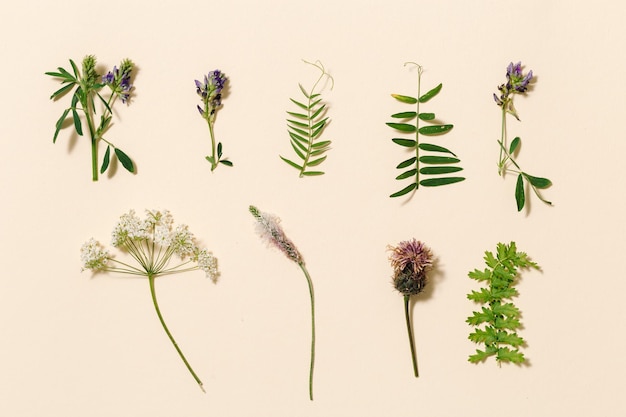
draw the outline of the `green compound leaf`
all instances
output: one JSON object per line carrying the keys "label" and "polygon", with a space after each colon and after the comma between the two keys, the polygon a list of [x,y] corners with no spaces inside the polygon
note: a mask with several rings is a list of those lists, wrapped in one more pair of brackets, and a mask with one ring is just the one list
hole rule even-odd
{"label": "green compound leaf", "polygon": [[443,177],[441,178],[433,178],[425,179],[420,181],[420,185],[428,187],[432,187],[446,185],[456,183],[466,179],[463,177]]}
{"label": "green compound leaf", "polygon": [[[415,110],[397,112],[390,115],[394,119],[404,119],[400,122],[387,122],[386,125],[406,136],[392,138],[392,142],[405,148],[414,149],[416,155],[399,163],[395,168],[405,170],[400,174],[396,176],[397,180],[411,179],[411,183],[401,190],[389,196],[396,197],[408,194],[421,186],[428,187],[434,187],[452,184],[466,180],[464,177],[456,176],[445,177],[440,175],[453,173],[463,170],[458,166],[451,166],[461,162],[450,149],[431,143],[422,143],[422,136],[435,136],[447,133],[453,128],[453,124],[429,124],[423,122],[431,122],[435,120],[435,113],[421,111],[420,104],[427,102],[438,94],[442,88],[442,83],[421,96],[420,87],[422,68],[416,64],[418,68],[418,75],[417,98],[408,95],[392,94],[393,98],[405,104],[416,104]],[[420,175],[432,175],[433,177],[424,178]],[[443,152],[452,156],[441,156]],[[444,166],[429,166],[427,165],[446,165]]]}
{"label": "green compound leaf", "polygon": [[507,245],[498,242],[495,257],[492,252],[486,251],[484,259],[488,267],[483,270],[475,269],[468,273],[469,277],[480,282],[484,287],[477,291],[473,290],[466,298],[483,305],[480,309],[465,320],[473,329],[469,336],[470,341],[483,345],[485,349],[478,349],[475,354],[469,356],[469,361],[475,363],[480,362],[494,355],[497,362],[523,363],[525,359],[519,348],[526,342],[515,332],[522,327],[519,318],[522,312],[511,302],[503,301],[518,295],[514,286],[520,269],[529,268],[539,269],[537,264],[529,260],[525,252],[518,252],[514,241]]}
{"label": "green compound leaf", "polygon": [[132,161],[124,152],[117,148],[115,148],[115,153],[118,159],[126,170],[132,173],[134,173],[134,165]]}
{"label": "green compound leaf", "polygon": [[420,103],[424,103],[426,102],[435,96],[440,92],[442,88],[442,84],[440,83],[439,85],[429,91],[425,94],[420,97],[419,100]]}
{"label": "green compound leaf", "polygon": [[[392,114],[391,117],[394,118],[411,119],[413,118],[418,114],[414,111],[409,111],[407,112],[403,112]],[[420,117],[421,119],[421,114]]]}
{"label": "green compound leaf", "polygon": [[417,99],[413,97],[395,94],[391,94],[392,97],[401,102],[409,104],[414,104],[418,102],[418,100]]}
{"label": "green compound leaf", "polygon": [[110,161],[110,146],[107,146],[107,147],[103,160],[100,171],[101,175],[102,174],[106,171],[109,165]]}
{"label": "green compound leaf", "polygon": [[520,211],[522,210],[525,204],[525,193],[524,188],[523,175],[519,174],[517,179],[515,191],[515,197],[517,206],[517,210]]}
{"label": "green compound leaf", "polygon": [[416,127],[413,125],[408,124],[404,123],[396,123],[388,122],[387,125],[392,128],[403,132],[407,132],[411,133],[416,131]]}
{"label": "green compound leaf", "polygon": [[326,155],[320,156],[329,149],[330,140],[319,140],[328,124],[329,118],[325,116],[327,108],[319,93],[315,92],[317,85],[324,77],[328,77],[332,82],[332,77],[327,73],[320,62],[311,63],[304,61],[314,66],[322,72],[310,92],[306,91],[302,84],[298,84],[300,90],[306,100],[302,101],[290,98],[291,102],[305,112],[286,112],[295,119],[287,119],[288,133],[291,139],[290,143],[294,152],[302,162],[296,163],[287,158],[280,156],[283,161],[299,171],[299,177],[324,175],[323,171],[307,171],[307,168],[319,165],[326,160]]}
{"label": "green compound leaf", "polygon": [[448,124],[446,125],[442,125],[426,126],[419,129],[419,133],[425,135],[438,135],[446,132],[452,129],[453,125]]}
{"label": "green compound leaf", "polygon": [[62,87],[53,93],[50,97],[50,99],[54,99],[58,98],[62,96],[74,87],[75,83],[73,82]]}
{"label": "green compound leaf", "polygon": [[393,138],[392,141],[397,144],[401,146],[412,148],[415,147],[417,142],[416,141],[411,139]]}
{"label": "green compound leaf", "polygon": [[423,156],[419,158],[419,161],[426,164],[449,164],[461,162],[458,158],[441,156]]}

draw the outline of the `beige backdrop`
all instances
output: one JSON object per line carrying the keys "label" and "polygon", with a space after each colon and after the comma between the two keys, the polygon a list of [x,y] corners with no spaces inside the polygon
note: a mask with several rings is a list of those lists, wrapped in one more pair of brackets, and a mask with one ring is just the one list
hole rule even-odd
{"label": "beige backdrop", "polygon": [[[3,8],[0,49],[3,92],[0,109],[2,215],[0,219],[3,272],[0,276],[0,415],[9,417],[214,416],[515,416],[622,416],[625,362],[624,311],[624,182],[620,165],[626,147],[624,121],[624,6],[618,1],[521,1],[272,1],[82,2],[13,2]],[[222,277],[214,286],[200,271],[157,280],[157,289],[165,319],[208,391],[202,395],[163,333],[152,306],[147,281],[81,271],[79,248],[90,236],[107,243],[117,218],[130,209],[167,208],[218,256]],[[68,128],[53,145],[54,124],[69,99],[54,103],[48,99],[59,84],[43,73],[93,53],[107,69],[128,56],[136,62],[135,93],[130,107],[119,106],[110,138],[135,159],[139,172],[133,176],[121,170],[92,184],[88,141],[71,139]],[[466,362],[473,349],[465,319],[476,308],[465,295],[477,287],[466,272],[482,265],[483,251],[512,240],[542,266],[542,272],[525,272],[518,287],[528,366],[496,366],[493,360],[476,366]],[[389,115],[402,109],[389,93],[414,94],[415,72],[402,66],[406,60],[422,63],[424,89],[443,82],[443,91],[427,107],[456,128],[439,141],[459,154],[467,181],[438,189],[421,189],[411,200],[387,198],[399,187],[395,165],[402,160],[402,150],[390,142]],[[324,135],[334,141],[321,177],[302,179],[277,156],[291,154],[284,118],[300,82],[309,86],[318,74],[300,60],[322,60],[335,79],[335,88],[323,90],[332,121]],[[503,180],[496,173],[500,112],[490,96],[503,81],[507,63],[520,60],[537,75],[532,93],[515,101],[523,122],[509,121],[510,134],[523,137],[519,161],[530,173],[551,178],[555,185],[544,194],[556,204],[550,208],[531,198],[529,213],[516,213],[513,196],[514,177]],[[414,237],[428,243],[439,261],[428,290],[413,308],[421,378],[412,377],[401,296],[392,290],[386,246]],[[276,250],[266,248],[255,233],[249,203],[281,216],[285,229],[305,256],[316,290],[318,337],[314,403],[307,399],[309,316],[307,286],[299,269]],[[230,77],[230,90],[216,124],[216,134],[235,166],[211,173],[207,161],[209,134],[195,107],[199,102],[193,81],[217,67]]]}

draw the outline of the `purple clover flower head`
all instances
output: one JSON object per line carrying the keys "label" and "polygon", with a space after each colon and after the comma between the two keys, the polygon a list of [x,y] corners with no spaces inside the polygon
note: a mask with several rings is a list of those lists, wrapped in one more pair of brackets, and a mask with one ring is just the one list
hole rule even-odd
{"label": "purple clover flower head", "polygon": [[414,295],[420,293],[424,288],[427,282],[426,271],[432,267],[433,259],[431,251],[421,242],[413,239],[409,241],[402,241],[395,247],[390,246],[389,249],[392,253],[389,259],[394,272],[393,277],[393,283],[395,288],[404,295]]}
{"label": "purple clover flower head", "polygon": [[522,93],[527,91],[528,85],[533,76],[532,69],[528,74],[524,75],[522,71],[521,61],[513,65],[512,61],[508,66],[506,74],[507,80],[506,88],[510,91],[514,90],[518,92]]}
{"label": "purple clover flower head", "polygon": [[200,114],[205,118],[209,119],[213,118],[217,110],[221,105],[222,91],[228,79],[220,70],[216,69],[204,76],[203,81],[195,80],[196,90],[197,94],[201,97],[203,104],[203,108],[199,106]]}
{"label": "purple clover flower head", "polygon": [[131,60],[125,59],[122,63],[120,68],[114,66],[113,70],[108,72],[106,75],[102,76],[102,83],[107,85],[119,96],[123,103],[127,103],[130,97],[130,93],[133,88],[131,81],[131,75],[133,64]]}

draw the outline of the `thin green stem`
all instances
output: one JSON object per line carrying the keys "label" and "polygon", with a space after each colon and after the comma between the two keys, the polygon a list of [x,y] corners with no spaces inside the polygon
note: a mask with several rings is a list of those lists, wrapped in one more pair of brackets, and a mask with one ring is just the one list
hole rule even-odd
{"label": "thin green stem", "polygon": [[154,281],[157,276],[150,274],[148,276],[149,281],[152,300],[157,314],[160,322],[167,335],[187,368],[203,392],[206,392],[203,387],[203,384],[190,365],[173,337],[165,323],[160,310],[156,297]]}
{"label": "thin green stem", "polygon": [[506,152],[506,148],[505,148],[507,140],[506,129],[506,109],[507,103],[502,103],[502,113],[501,130],[500,149],[498,168],[499,175],[503,175],[505,170],[504,171],[504,166],[506,161],[503,157],[503,151]]}
{"label": "thin green stem", "polygon": [[309,395],[311,402],[313,399],[313,379],[315,356],[315,317],[314,298],[314,294],[312,281],[310,276],[303,262],[298,263],[305,275],[307,282],[309,290],[311,306],[311,345],[310,360],[309,383]]}
{"label": "thin green stem", "polygon": [[404,306],[407,329],[409,340],[413,366],[414,374],[416,378],[419,376],[418,371],[417,361],[414,343],[414,338],[412,328],[410,309],[409,310],[410,302],[410,295],[404,295]]}
{"label": "thin green stem", "polygon": [[[218,164],[218,157],[216,154],[216,145],[214,136],[213,123],[210,119],[212,116],[209,115],[207,119],[211,140],[212,159],[211,166],[211,171],[214,171]],[[205,114],[208,114],[208,102],[207,105],[205,109]]]}

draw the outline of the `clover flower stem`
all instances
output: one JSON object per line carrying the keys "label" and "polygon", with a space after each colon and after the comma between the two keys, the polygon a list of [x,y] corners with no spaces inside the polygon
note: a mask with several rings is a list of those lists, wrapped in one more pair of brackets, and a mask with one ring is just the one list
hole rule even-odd
{"label": "clover flower stem", "polygon": [[155,291],[155,287],[154,283],[156,276],[152,274],[148,274],[149,281],[152,300],[158,317],[161,324],[167,335],[187,368],[203,392],[206,393],[203,387],[203,384],[190,365],[173,337],[163,319],[157,300]]}
{"label": "clover flower stem", "polygon": [[207,120],[208,125],[211,139],[212,158],[211,167],[211,171],[212,171],[216,168],[218,164],[216,152],[216,145],[214,135],[213,124],[211,120]]}
{"label": "clover flower stem", "polygon": [[309,378],[309,395],[311,402],[313,399],[313,379],[315,356],[315,317],[314,298],[314,294],[312,281],[310,276],[303,262],[299,262],[298,264],[304,273],[306,278],[309,290],[310,295],[311,309],[311,342],[310,365]]}
{"label": "clover flower stem", "polygon": [[91,142],[92,169],[92,181],[98,181],[98,170],[97,149],[97,145],[98,141],[95,133],[94,124],[91,111],[91,108],[89,104],[90,99],[86,99],[86,103],[80,103],[82,104],[89,130]]}
{"label": "clover flower stem", "polygon": [[419,377],[418,370],[416,355],[414,343],[414,338],[412,328],[411,320],[411,316],[409,308],[410,304],[410,295],[404,295],[404,306],[405,314],[407,329],[409,340],[412,359],[413,368],[415,377]]}
{"label": "clover flower stem", "polygon": [[504,175],[506,159],[503,159],[503,151],[506,152],[506,103],[503,103],[502,108],[502,126],[501,130],[500,151],[498,167],[498,172],[500,176]]}

